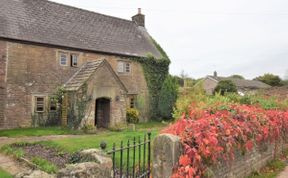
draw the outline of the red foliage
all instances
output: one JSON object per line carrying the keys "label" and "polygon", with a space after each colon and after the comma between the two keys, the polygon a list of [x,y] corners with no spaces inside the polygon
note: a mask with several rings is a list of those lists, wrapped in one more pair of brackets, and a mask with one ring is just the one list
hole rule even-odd
{"label": "red foliage", "polygon": [[228,160],[234,159],[234,153],[236,149],[239,149],[249,151],[253,149],[254,145],[264,142],[273,142],[278,139],[288,131],[288,112],[275,110],[265,110],[257,106],[237,105],[236,104],[230,106],[224,110],[213,111],[212,109],[199,112],[199,109],[191,110],[188,116],[183,115],[181,119],[166,129],[161,132],[168,133],[180,136],[184,150],[184,154],[180,158],[177,170],[173,175],[173,178],[185,178],[202,177],[204,174],[208,166],[221,159]]}

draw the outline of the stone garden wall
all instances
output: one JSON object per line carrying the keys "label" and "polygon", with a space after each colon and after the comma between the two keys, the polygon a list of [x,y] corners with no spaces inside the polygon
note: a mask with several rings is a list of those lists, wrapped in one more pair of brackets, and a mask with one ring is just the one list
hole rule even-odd
{"label": "stone garden wall", "polygon": [[[288,146],[282,141],[275,150],[275,144],[269,143],[254,147],[253,150],[244,154],[240,152],[236,153],[234,161],[226,162],[221,162],[213,167],[210,168],[211,176],[217,178],[243,178],[249,176],[253,172],[258,170],[267,164],[267,162],[271,160],[283,150]],[[173,135],[167,134],[162,134],[157,137],[154,141],[153,152],[153,178],[168,178],[172,175],[172,171],[177,165],[180,156],[182,152],[182,148],[179,137]],[[276,149],[276,154],[274,153]]]}

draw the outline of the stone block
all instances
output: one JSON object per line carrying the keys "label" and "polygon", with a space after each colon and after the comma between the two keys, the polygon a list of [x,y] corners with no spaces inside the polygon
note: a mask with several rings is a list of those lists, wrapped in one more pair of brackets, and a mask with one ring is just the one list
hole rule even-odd
{"label": "stone block", "polygon": [[174,169],[177,164],[182,153],[182,145],[181,145],[179,137],[173,135],[167,134],[162,134],[158,136],[154,139],[153,146],[153,173],[152,171],[153,178],[170,178],[172,174],[172,170]]}
{"label": "stone block", "polygon": [[71,165],[69,165],[65,168],[58,171],[57,178],[99,178],[111,178],[111,169],[109,169],[105,166],[101,164],[94,162],[86,162],[77,164]]}

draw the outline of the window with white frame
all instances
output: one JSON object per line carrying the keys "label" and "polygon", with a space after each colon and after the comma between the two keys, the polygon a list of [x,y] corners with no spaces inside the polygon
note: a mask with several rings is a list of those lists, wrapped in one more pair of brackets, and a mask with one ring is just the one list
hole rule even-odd
{"label": "window with white frame", "polygon": [[66,63],[68,63],[67,59],[67,55],[68,54],[64,53],[61,52],[59,56],[60,60],[59,58],[60,62],[60,65],[65,66],[69,65]]}
{"label": "window with white frame", "polygon": [[36,96],[35,99],[35,112],[44,112],[45,106],[45,98],[42,96]]}
{"label": "window with white frame", "polygon": [[130,73],[131,71],[131,64],[129,62],[119,61],[118,60],[117,72],[120,73]]}
{"label": "window with white frame", "polygon": [[78,64],[78,55],[76,54],[71,54],[71,65],[72,67],[76,67]]}

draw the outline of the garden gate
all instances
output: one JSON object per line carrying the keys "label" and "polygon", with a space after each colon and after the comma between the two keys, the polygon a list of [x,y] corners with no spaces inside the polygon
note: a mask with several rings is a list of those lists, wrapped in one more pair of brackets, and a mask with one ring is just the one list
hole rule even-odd
{"label": "garden gate", "polygon": [[150,165],[151,159],[151,134],[150,132],[146,134],[145,133],[144,138],[138,137],[139,138],[134,137],[132,141],[128,140],[126,145],[125,143],[125,146],[122,140],[120,146],[121,147],[117,148],[115,142],[111,151],[107,152],[107,154],[112,155],[113,167],[113,178],[150,178],[151,169]]}

